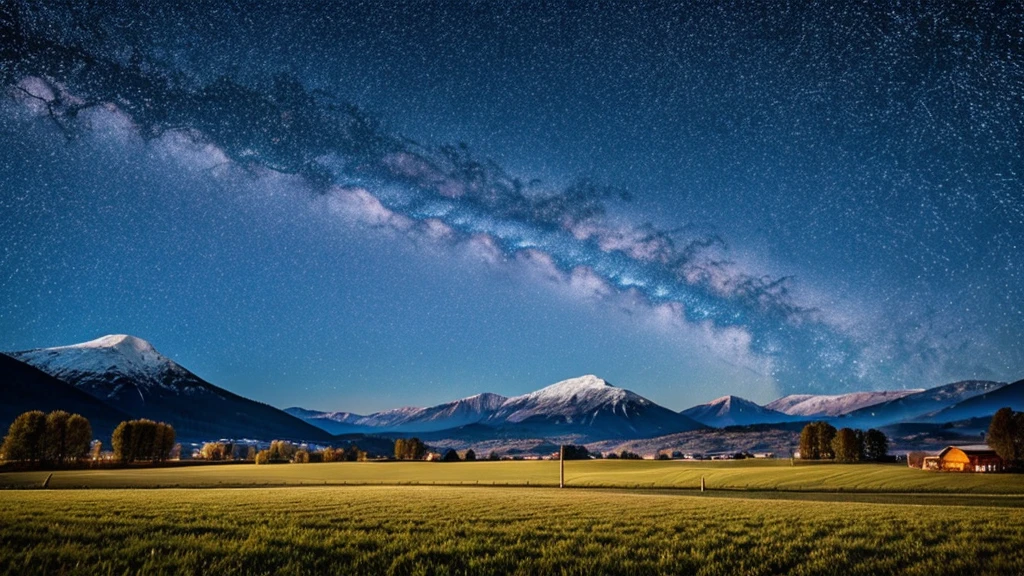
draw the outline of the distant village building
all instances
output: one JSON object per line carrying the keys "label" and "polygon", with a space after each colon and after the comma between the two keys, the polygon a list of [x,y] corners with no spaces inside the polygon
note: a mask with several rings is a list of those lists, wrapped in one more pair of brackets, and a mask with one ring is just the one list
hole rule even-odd
{"label": "distant village building", "polygon": [[[984,445],[975,445],[971,446],[948,446],[936,455],[923,457],[920,468],[928,470],[967,472],[995,472],[1002,471],[1004,466],[1003,461],[994,450]],[[908,465],[914,466],[913,460],[908,458]]]}

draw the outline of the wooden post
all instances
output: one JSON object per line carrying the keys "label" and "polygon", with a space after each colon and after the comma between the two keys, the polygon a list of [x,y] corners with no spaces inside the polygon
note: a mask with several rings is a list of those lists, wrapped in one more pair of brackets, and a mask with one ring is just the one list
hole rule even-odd
{"label": "wooden post", "polygon": [[565,454],[564,445],[560,445],[560,488],[564,488],[564,462]]}
{"label": "wooden post", "polygon": [[704,492],[705,490],[705,478],[703,475],[701,478],[701,491]]}

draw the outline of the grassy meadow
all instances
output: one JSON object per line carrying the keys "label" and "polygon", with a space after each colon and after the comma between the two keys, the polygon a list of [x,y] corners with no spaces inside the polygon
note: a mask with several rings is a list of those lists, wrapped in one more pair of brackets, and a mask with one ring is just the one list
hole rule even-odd
{"label": "grassy meadow", "polygon": [[1024,574],[1024,509],[700,498],[632,491],[407,486],[333,486],[267,489],[6,491],[0,509],[0,574],[605,574]]}
{"label": "grassy meadow", "polygon": [[[1024,478],[1018,475],[998,474],[962,474],[927,472],[894,464],[805,464],[791,465],[789,460],[702,461],[566,461],[566,483],[575,487],[589,487],[698,490],[703,476],[709,490],[808,492],[992,494],[1024,495]],[[176,468],[134,468],[56,471],[50,481],[49,488],[191,488],[318,485],[449,485],[558,486],[558,461],[446,462],[359,462],[269,465],[261,466],[245,464],[195,466]],[[0,487],[26,488],[40,486],[50,472],[0,473]]]}
{"label": "grassy meadow", "polygon": [[[53,472],[48,491],[39,489],[49,472],[0,473],[0,505],[0,575],[16,574],[696,574],[1024,574],[1024,479],[1020,475],[930,473],[894,465],[791,465],[788,460],[716,462],[566,461],[567,490],[557,490],[558,462],[486,462],[464,463],[387,462],[106,469]],[[698,492],[702,475],[709,491]]]}

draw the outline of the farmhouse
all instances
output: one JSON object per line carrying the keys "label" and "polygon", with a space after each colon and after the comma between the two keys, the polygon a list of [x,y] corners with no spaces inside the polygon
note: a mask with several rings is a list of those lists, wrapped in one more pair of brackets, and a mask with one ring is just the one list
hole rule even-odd
{"label": "farmhouse", "polygon": [[937,456],[925,458],[925,468],[949,471],[972,472],[994,472],[1003,470],[1003,460],[988,446],[980,445],[974,446],[949,446],[942,450]]}

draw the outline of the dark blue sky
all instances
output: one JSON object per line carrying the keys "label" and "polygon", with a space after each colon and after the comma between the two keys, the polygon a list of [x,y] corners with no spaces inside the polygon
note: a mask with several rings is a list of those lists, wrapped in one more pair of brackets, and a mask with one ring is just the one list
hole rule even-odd
{"label": "dark blue sky", "polygon": [[51,8],[16,2],[0,12],[9,47],[0,61],[5,92],[0,120],[0,350],[81,342],[108,333],[134,333],[215,384],[276,405],[368,411],[401,405],[435,403],[486,390],[511,395],[582,373],[595,373],[677,410],[729,392],[764,402],[780,394],[931,386],[963,378],[1019,379],[1024,373],[1024,283],[1020,239],[1024,234],[1024,11],[1020,6],[883,3],[687,3],[637,7],[595,3],[571,9],[555,3],[433,3],[306,5],[197,3],[190,7],[78,6]]}

